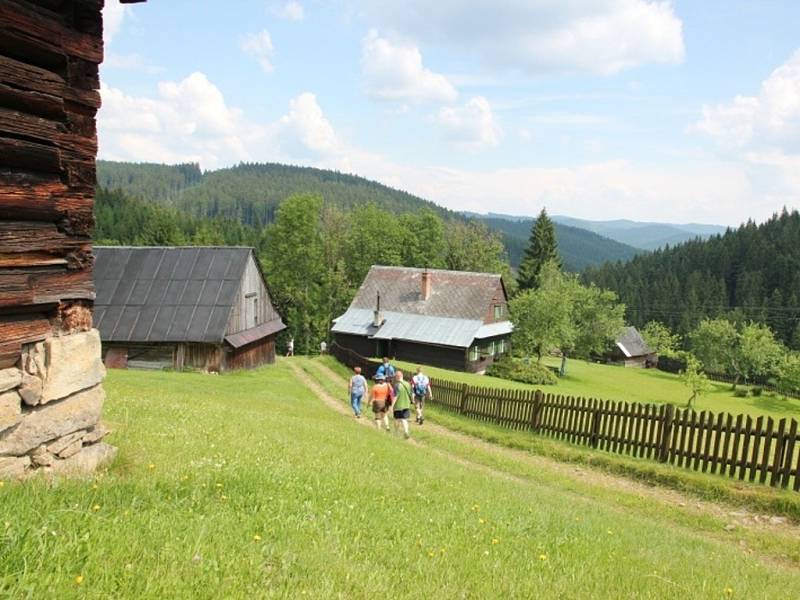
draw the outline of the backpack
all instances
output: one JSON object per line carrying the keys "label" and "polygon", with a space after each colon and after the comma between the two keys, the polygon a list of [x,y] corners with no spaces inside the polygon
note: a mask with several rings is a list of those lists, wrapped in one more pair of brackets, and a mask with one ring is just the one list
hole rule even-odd
{"label": "backpack", "polygon": [[414,389],[414,393],[418,396],[425,396],[427,392],[429,381],[427,377],[423,375],[416,375],[412,378]]}

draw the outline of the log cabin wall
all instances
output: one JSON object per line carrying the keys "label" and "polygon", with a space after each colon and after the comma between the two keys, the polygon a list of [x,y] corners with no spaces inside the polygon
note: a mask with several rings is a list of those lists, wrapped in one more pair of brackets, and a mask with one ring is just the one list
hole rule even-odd
{"label": "log cabin wall", "polygon": [[92,241],[97,141],[95,115],[100,105],[98,64],[103,60],[101,0],[0,0],[0,478],[20,476],[37,465],[55,471],[90,469],[113,454],[111,447],[99,442],[104,430],[98,423],[104,395],[101,382],[104,375],[97,332],[92,329]]}

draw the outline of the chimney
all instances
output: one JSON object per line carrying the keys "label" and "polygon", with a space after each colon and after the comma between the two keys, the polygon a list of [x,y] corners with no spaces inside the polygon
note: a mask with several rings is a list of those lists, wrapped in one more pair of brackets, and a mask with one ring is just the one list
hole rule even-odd
{"label": "chimney", "polygon": [[380,327],[384,320],[382,316],[380,305],[380,294],[378,291],[377,296],[376,308],[374,311],[373,326]]}
{"label": "chimney", "polygon": [[422,273],[421,282],[421,300],[426,300],[430,298],[431,292],[431,274],[427,269]]}

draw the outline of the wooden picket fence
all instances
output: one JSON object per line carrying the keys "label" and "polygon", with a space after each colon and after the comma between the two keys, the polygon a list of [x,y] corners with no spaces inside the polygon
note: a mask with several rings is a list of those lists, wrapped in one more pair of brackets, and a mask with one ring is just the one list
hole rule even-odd
{"label": "wooden picket fence", "polygon": [[[723,414],[676,408],[674,406],[606,401],[546,394],[539,390],[515,390],[473,386],[446,380],[432,379],[433,404],[464,416],[518,430],[524,430],[600,450],[652,460],[706,473],[800,491],[800,438],[797,420],[784,418],[777,421],[771,417]],[[379,364],[334,344],[331,353],[348,366],[361,366],[364,374],[371,377]]]}

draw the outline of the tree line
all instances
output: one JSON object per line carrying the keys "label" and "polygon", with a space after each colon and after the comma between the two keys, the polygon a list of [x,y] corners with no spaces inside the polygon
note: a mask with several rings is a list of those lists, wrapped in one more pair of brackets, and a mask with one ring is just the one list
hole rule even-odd
{"label": "tree line", "polygon": [[800,350],[800,213],[784,210],[761,225],[750,222],[704,241],[692,241],[673,247],[638,256],[627,263],[610,263],[584,271],[584,280],[615,291],[627,306],[627,316],[631,324],[640,327],[652,320],[661,322],[682,336],[687,336],[702,320],[723,317],[736,322],[751,321],[769,326],[779,340],[791,348]]}

